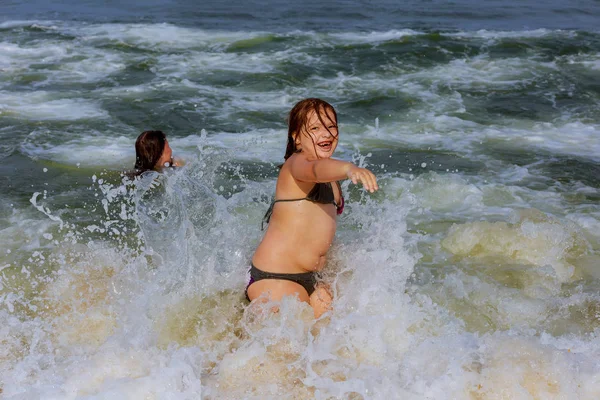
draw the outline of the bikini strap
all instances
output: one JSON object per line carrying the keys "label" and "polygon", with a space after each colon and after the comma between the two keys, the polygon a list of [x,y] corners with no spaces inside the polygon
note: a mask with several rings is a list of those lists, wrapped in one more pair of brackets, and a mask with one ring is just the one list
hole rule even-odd
{"label": "bikini strap", "polygon": [[273,201],[266,212],[262,220],[261,225],[261,231],[264,231],[264,225],[265,223],[268,224],[270,220],[272,214],[275,201]]}
{"label": "bikini strap", "polygon": [[341,186],[340,181],[335,181],[335,182],[337,186],[339,191],[340,197],[342,197],[342,190]]}
{"label": "bikini strap", "polygon": [[[336,184],[339,192],[340,201],[343,205],[344,200],[343,198],[343,194],[341,185],[339,181],[335,181]],[[335,204],[336,206],[336,208],[338,208],[338,204]],[[334,203],[335,203],[335,194],[334,196]]]}
{"label": "bikini strap", "polygon": [[306,198],[288,199],[283,199],[275,200],[273,201],[265,214],[261,223],[261,231],[265,230],[264,229],[264,223],[268,224],[272,215],[275,203],[280,202],[291,202],[295,201],[308,200],[307,196]]}
{"label": "bikini strap", "polygon": [[[279,199],[273,201],[265,214],[261,223],[261,231],[265,230],[264,229],[264,225],[269,223],[270,219],[272,215],[275,203],[280,202],[291,202],[305,200],[313,202],[315,201],[310,198],[310,194],[316,189],[318,184],[316,184],[311,191],[308,196],[303,198],[287,199]],[[331,190],[333,199],[331,200],[331,204],[333,204],[336,208],[338,215],[341,213],[339,209],[343,210],[344,202],[342,190],[339,181],[336,181],[340,196],[340,201],[342,205],[340,207],[335,201],[335,197],[332,190],[331,183],[328,183]]]}

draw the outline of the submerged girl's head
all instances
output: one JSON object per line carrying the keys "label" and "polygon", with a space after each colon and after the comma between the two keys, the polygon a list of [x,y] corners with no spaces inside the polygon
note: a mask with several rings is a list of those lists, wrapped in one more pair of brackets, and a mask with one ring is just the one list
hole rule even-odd
{"label": "submerged girl's head", "polygon": [[288,139],[285,157],[286,161],[293,154],[297,152],[306,152],[311,156],[318,158],[330,158],[337,145],[338,138],[337,115],[335,109],[330,104],[323,100],[316,98],[308,98],[297,103],[290,112],[288,122]]}
{"label": "submerged girl's head", "polygon": [[172,156],[172,152],[165,135],[162,131],[143,131],[138,137],[135,144],[136,154],[135,170],[139,174],[149,170],[156,170],[173,164]]}

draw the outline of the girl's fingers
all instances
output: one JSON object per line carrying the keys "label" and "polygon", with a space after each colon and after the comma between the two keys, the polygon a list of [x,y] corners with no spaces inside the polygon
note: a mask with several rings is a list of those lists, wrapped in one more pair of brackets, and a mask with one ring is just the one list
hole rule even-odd
{"label": "girl's fingers", "polygon": [[363,184],[363,187],[368,191],[372,192],[372,188],[368,178],[368,176],[364,175],[362,180]]}
{"label": "girl's fingers", "polygon": [[363,186],[364,186],[366,190],[370,191],[372,193],[377,190],[378,190],[378,188],[375,175],[371,172],[367,170],[368,171],[365,171],[362,177]]}
{"label": "girl's fingers", "polygon": [[377,180],[374,174],[370,171],[366,169],[360,169],[357,171],[349,174],[349,178],[350,178],[353,184],[358,184],[356,183],[361,182],[364,188],[368,191],[372,193],[379,189],[377,184]]}
{"label": "girl's fingers", "polygon": [[368,191],[373,192],[373,187],[372,183],[368,174],[364,173],[362,173],[360,179],[364,188]]}
{"label": "girl's fingers", "polygon": [[378,188],[377,180],[374,174],[372,173],[371,172],[370,177],[372,186],[375,192]]}
{"label": "girl's fingers", "polygon": [[368,191],[372,192],[373,190],[372,182],[371,181],[369,174],[365,173],[364,175],[363,182],[364,182],[363,184]]}
{"label": "girl's fingers", "polygon": [[376,177],[373,173],[370,173],[370,177],[372,182],[372,185],[374,190],[378,190],[377,178]]}
{"label": "girl's fingers", "polygon": [[370,173],[365,173],[365,178],[368,183],[369,189],[369,190],[372,194],[375,190],[375,185],[373,182],[373,178],[372,178]]}

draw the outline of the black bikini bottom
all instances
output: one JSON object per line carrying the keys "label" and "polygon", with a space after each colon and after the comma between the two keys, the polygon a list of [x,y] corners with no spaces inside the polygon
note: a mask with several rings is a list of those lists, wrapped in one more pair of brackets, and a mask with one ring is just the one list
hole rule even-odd
{"label": "black bikini bottom", "polygon": [[288,280],[300,284],[307,292],[309,296],[314,292],[316,283],[316,272],[296,273],[276,273],[261,271],[252,264],[249,270],[249,279],[245,290],[246,298],[250,301],[248,294],[248,287],[255,282],[266,279],[273,279]]}

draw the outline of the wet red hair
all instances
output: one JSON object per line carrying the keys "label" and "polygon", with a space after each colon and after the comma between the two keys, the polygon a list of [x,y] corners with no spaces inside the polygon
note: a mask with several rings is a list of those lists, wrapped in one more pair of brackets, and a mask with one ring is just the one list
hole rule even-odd
{"label": "wet red hair", "polygon": [[[329,124],[323,120],[323,116],[329,119],[329,115],[333,114],[333,120],[328,121],[334,123],[337,127],[337,114],[333,106],[323,100],[316,98],[308,98],[298,102],[291,110],[288,119],[288,137],[286,151],[284,158],[286,160],[293,154],[300,151],[296,146],[295,136],[303,133],[308,134],[308,118],[311,111],[314,111],[322,124],[329,132]],[[337,135],[331,135],[337,138]]]}

